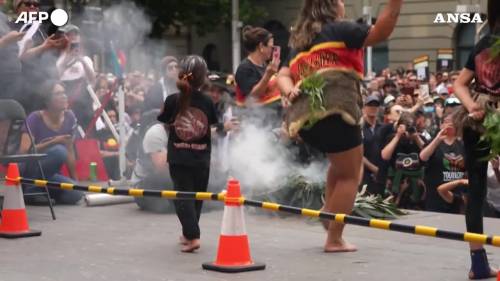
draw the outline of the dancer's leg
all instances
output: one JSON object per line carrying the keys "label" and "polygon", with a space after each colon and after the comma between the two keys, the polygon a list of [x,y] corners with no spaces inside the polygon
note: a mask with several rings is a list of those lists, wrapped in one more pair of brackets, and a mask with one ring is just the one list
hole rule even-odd
{"label": "dancer's leg", "polygon": [[[352,210],[357,191],[358,186],[361,180],[362,172],[362,166],[363,148],[361,145],[352,149],[338,153],[329,154],[328,158],[335,168],[335,172],[328,170],[334,174],[335,186],[327,186],[329,196],[326,203],[328,211],[340,214],[350,214]],[[324,250],[327,252],[335,252],[356,251],[356,247],[344,241],[342,236],[344,224],[331,221]]]}

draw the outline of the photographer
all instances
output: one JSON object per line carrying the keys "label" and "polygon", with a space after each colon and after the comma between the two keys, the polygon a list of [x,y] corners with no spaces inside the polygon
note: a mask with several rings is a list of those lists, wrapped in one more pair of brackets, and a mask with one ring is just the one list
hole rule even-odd
{"label": "photographer", "polygon": [[[423,175],[418,154],[425,144],[416,130],[415,123],[412,115],[408,113],[402,113],[398,121],[395,125],[395,133],[386,135],[384,140],[385,145],[381,152],[382,160],[389,161],[389,167],[388,176],[391,180],[390,188],[393,194],[397,195],[396,203],[399,205],[406,205],[406,195],[410,195],[412,204],[419,203],[423,194],[422,189],[422,184],[420,181]],[[401,187],[410,187],[411,191],[407,194],[405,188]]]}
{"label": "photographer", "polygon": [[56,64],[61,80],[64,84],[68,94],[70,108],[74,111],[80,125],[86,127],[91,121],[93,112],[92,101],[86,90],[87,83],[94,84],[96,79],[92,61],[88,56],[84,56],[81,44],[80,30],[77,26],[69,24],[59,30],[65,34],[58,36],[63,36],[68,39],[68,44],[59,57]]}
{"label": "photographer", "polygon": [[430,144],[421,151],[420,155],[420,159],[426,163],[426,176],[425,181],[427,189],[427,193],[425,201],[425,209],[429,211],[440,212],[452,212],[452,206],[441,198],[438,193],[437,187],[443,184],[462,179],[465,177],[464,150],[463,142],[456,137],[456,130],[453,124],[452,115],[448,113],[444,115],[443,122],[440,127],[440,131]]}

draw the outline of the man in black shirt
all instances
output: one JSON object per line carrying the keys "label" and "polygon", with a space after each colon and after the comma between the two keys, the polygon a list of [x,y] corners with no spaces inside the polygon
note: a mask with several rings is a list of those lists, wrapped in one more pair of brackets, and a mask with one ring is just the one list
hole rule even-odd
{"label": "man in black shirt", "polygon": [[380,152],[376,143],[375,136],[381,125],[377,119],[380,103],[378,97],[372,95],[366,98],[363,109],[363,124],[362,128],[364,152],[363,162],[364,166],[363,185],[367,184],[367,191],[372,194],[378,194],[383,195],[383,193],[377,190],[374,179],[377,175],[379,169],[377,166],[377,156]]}

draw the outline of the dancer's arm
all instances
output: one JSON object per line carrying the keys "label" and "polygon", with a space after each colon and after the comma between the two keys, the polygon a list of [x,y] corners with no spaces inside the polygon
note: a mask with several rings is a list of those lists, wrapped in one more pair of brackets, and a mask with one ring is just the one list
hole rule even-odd
{"label": "dancer's arm", "polygon": [[485,112],[479,104],[475,103],[471,96],[469,86],[474,77],[474,71],[464,68],[460,73],[459,77],[457,79],[454,84],[455,94],[460,101],[461,101],[463,105],[471,115],[471,117],[477,120],[481,120],[484,116]]}
{"label": "dancer's arm", "polygon": [[380,14],[377,18],[375,25],[371,29],[364,43],[365,47],[374,45],[380,42],[384,41],[390,36],[393,31],[398,19],[402,4],[402,0],[389,0],[388,4]]}
{"label": "dancer's arm", "polygon": [[281,92],[291,103],[299,94],[299,88],[295,86],[291,77],[290,69],[287,67],[282,67],[279,72],[278,74],[278,78],[277,82]]}

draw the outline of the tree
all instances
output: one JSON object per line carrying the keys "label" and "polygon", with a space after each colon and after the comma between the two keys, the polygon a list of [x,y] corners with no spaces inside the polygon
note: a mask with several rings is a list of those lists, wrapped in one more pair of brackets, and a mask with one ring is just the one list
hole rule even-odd
{"label": "tree", "polygon": [[[139,7],[143,7],[146,11],[153,19],[153,26],[151,36],[157,38],[161,37],[164,30],[173,27],[180,31],[180,26],[195,27],[198,35],[202,35],[214,29],[222,24],[227,24],[231,22],[231,0],[133,0]],[[240,20],[245,23],[250,23],[257,19],[266,15],[265,11],[261,8],[257,8],[252,6],[251,0],[240,0]]]}

